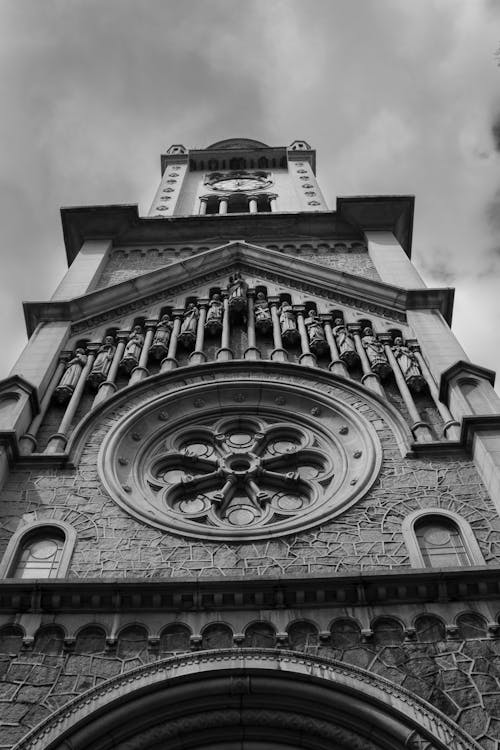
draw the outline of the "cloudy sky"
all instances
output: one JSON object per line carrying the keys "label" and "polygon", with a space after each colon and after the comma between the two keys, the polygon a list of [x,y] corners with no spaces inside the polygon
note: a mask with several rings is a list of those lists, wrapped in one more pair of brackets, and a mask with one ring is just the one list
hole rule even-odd
{"label": "cloudy sky", "polygon": [[97,0],[0,0],[0,85],[1,95],[0,204],[1,222],[0,323],[2,347],[0,374],[5,376],[26,340],[20,300],[48,299],[66,267],[58,207],[83,204],[138,203],[142,213],[148,209],[159,179],[159,154],[173,142],[198,147],[226,137],[245,136],[278,146],[302,137],[318,150],[318,175],[331,209],[337,195],[382,194],[415,194],[416,206],[413,258],[428,285],[456,287],[454,329],[474,362],[500,371],[500,71],[495,54],[500,45],[500,3],[493,0]]}

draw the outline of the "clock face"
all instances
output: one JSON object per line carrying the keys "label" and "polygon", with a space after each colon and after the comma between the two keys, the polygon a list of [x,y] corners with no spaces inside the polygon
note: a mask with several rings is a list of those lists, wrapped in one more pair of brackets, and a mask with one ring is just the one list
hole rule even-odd
{"label": "clock face", "polygon": [[224,176],[219,174],[215,175],[210,175],[206,182],[212,189],[230,192],[236,192],[260,190],[268,187],[273,183],[269,176],[257,175],[249,173],[231,174]]}

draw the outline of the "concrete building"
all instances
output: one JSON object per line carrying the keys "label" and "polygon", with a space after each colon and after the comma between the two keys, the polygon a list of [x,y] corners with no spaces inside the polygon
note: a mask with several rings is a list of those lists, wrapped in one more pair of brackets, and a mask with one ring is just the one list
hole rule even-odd
{"label": "concrete building", "polygon": [[105,750],[216,750],[383,750],[497,750],[500,746],[500,404],[490,371],[470,362],[450,329],[453,289],[427,289],[411,262],[413,198],[404,196],[338,198],[335,210],[328,209],[316,179],[315,151],[303,140],[278,148],[249,139],[230,139],[196,151],[175,144],[161,158],[161,181],[148,216],[138,216],[137,206],[119,205],[62,209],[62,220],[69,270],[49,302],[24,304],[30,342],[0,389],[0,750]]}

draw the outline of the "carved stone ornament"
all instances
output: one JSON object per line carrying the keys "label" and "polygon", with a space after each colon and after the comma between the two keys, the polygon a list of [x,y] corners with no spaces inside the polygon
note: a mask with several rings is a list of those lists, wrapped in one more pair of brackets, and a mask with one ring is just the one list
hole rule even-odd
{"label": "carved stone ornament", "polygon": [[[326,396],[305,395],[301,388],[269,387],[263,392],[257,383],[235,383],[224,388],[224,394],[214,383],[206,383],[184,394],[181,387],[176,394],[158,397],[145,406],[139,407],[109,433],[101,448],[99,463],[100,474],[111,496],[131,514],[143,521],[166,530],[197,538],[236,539],[260,539],[299,531],[336,516],[362,496],[375,480],[380,467],[381,449],[376,434],[368,422],[350,406]],[[168,411],[168,422],[162,422],[159,415]],[[141,435],[140,445],[133,439],[138,431]],[[285,405],[281,405],[283,389],[287,396]],[[132,487],[132,492],[124,493],[123,486]],[[355,460],[362,451],[363,461]],[[341,431],[348,424],[348,433]]]}

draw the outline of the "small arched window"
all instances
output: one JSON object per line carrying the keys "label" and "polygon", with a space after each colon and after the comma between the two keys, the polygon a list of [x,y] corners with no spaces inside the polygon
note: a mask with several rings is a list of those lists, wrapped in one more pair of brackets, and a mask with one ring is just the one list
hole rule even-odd
{"label": "small arched window", "polygon": [[117,657],[124,659],[144,656],[147,654],[148,642],[148,634],[145,628],[139,625],[132,625],[127,627],[119,633],[118,638]]}
{"label": "small arched window", "polygon": [[418,642],[431,642],[444,641],[446,638],[446,631],[444,623],[437,617],[432,615],[420,615],[415,622],[415,629]]}
{"label": "small arched window", "polygon": [[18,626],[12,625],[8,625],[0,628],[0,654],[17,655],[21,648],[23,640],[23,630]]}
{"label": "small arched window", "polygon": [[361,639],[361,633],[359,625],[353,620],[346,618],[335,620],[331,627],[332,645],[334,648],[343,649],[351,648],[357,645]]}
{"label": "small arched window", "polygon": [[75,652],[79,654],[90,654],[101,653],[105,651],[106,643],[106,633],[100,626],[87,626],[80,630],[76,638]]}
{"label": "small arched window", "polygon": [[318,630],[314,625],[308,622],[303,621],[293,623],[288,630],[289,644],[292,649],[301,651],[306,650],[311,647],[316,647],[318,644]]}
{"label": "small arched window", "polygon": [[275,648],[275,630],[270,624],[263,622],[258,622],[248,626],[245,632],[244,647],[270,648]]}
{"label": "small arched window", "polygon": [[457,567],[471,565],[484,565],[485,562],[478,543],[470,526],[462,517],[452,511],[436,508],[420,509],[410,514],[403,520],[402,529],[404,538],[408,551],[411,566],[420,568],[427,567],[433,568],[448,567]]}
{"label": "small arched window", "polygon": [[485,638],[487,635],[487,627],[485,619],[480,615],[473,612],[461,614],[457,619],[457,624],[459,637],[465,640],[472,639]]}
{"label": "small arched window", "polygon": [[425,566],[434,568],[464,566],[471,564],[467,551],[458,526],[452,519],[437,515],[429,515],[419,520],[415,525],[415,534]]}
{"label": "small arched window", "polygon": [[58,655],[62,653],[64,644],[64,632],[60,626],[46,626],[39,629],[36,634],[33,649],[35,653],[42,653],[48,655]]}
{"label": "small arched window", "polygon": [[187,626],[180,624],[171,624],[162,631],[160,638],[160,653],[172,653],[190,651],[190,638],[191,632]]}
{"label": "small arched window", "polygon": [[27,579],[56,578],[65,576],[67,572],[76,539],[76,531],[68,524],[61,521],[52,521],[48,522],[38,521],[27,526],[23,526],[15,532],[8,544],[0,566],[0,578],[9,577]]}
{"label": "small arched window", "polygon": [[233,645],[233,634],[231,628],[225,624],[216,623],[207,626],[202,633],[202,649],[210,649],[231,648]]}
{"label": "small arched window", "polygon": [[381,617],[373,624],[373,636],[375,647],[394,646],[399,645],[404,639],[404,632],[400,623],[393,618],[387,617]]}

